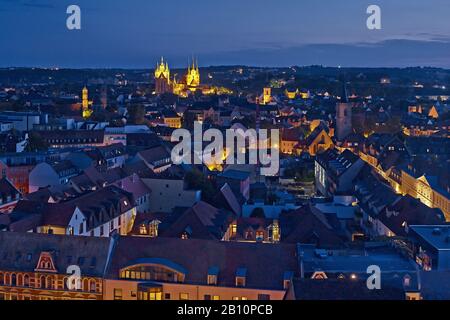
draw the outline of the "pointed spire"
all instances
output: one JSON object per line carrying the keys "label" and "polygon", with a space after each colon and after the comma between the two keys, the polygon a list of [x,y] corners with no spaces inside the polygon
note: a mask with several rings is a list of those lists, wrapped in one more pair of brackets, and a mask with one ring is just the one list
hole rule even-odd
{"label": "pointed spire", "polygon": [[340,95],[340,99],[341,103],[347,103],[349,102],[348,95],[345,78],[345,75],[341,75],[340,78],[340,82],[341,80],[342,86]]}
{"label": "pointed spire", "polygon": [[343,82],[342,90],[341,95],[341,102],[343,103],[347,103],[349,102],[348,97],[347,90],[345,82]]}

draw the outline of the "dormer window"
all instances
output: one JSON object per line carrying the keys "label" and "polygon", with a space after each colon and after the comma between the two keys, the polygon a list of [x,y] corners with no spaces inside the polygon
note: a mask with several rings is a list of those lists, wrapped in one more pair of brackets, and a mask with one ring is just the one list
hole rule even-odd
{"label": "dormer window", "polygon": [[246,277],[247,269],[245,268],[238,268],[236,272],[236,276],[235,281],[236,287],[245,287],[246,285]]}
{"label": "dormer window", "polygon": [[256,231],[256,241],[258,242],[262,242],[264,239],[264,231]]}
{"label": "dormer window", "polygon": [[403,279],[403,283],[405,287],[409,287],[411,284],[411,277],[409,275],[405,275]]}
{"label": "dormer window", "polygon": [[237,225],[234,221],[231,225],[231,234],[232,238],[234,236],[236,236],[237,232]]}
{"label": "dormer window", "polygon": [[211,267],[208,269],[207,282],[208,285],[217,285],[218,274],[219,272],[219,268],[214,266],[215,267]]}
{"label": "dormer window", "polygon": [[147,229],[145,225],[146,224],[141,224],[139,229],[139,233],[142,235],[146,235],[147,233]]}

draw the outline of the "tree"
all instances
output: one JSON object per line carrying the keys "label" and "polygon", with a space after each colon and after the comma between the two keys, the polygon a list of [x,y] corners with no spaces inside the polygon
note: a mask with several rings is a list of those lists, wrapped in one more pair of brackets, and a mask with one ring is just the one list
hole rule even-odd
{"label": "tree", "polygon": [[48,150],[49,145],[47,143],[42,137],[40,134],[34,131],[30,131],[28,137],[28,142],[25,148],[26,151],[31,152],[40,151],[44,151]]}
{"label": "tree", "polygon": [[132,124],[137,124],[135,125],[143,124],[145,121],[145,110],[144,106],[140,105],[131,105],[127,107],[128,113],[128,121]]}
{"label": "tree", "polygon": [[258,207],[254,209],[251,214],[250,217],[255,218],[265,218],[265,214],[263,209],[259,207]]}
{"label": "tree", "polygon": [[202,200],[212,203],[216,194],[216,189],[213,184],[203,173],[196,169],[195,169],[185,174],[185,180],[189,189],[198,189],[202,191]]}

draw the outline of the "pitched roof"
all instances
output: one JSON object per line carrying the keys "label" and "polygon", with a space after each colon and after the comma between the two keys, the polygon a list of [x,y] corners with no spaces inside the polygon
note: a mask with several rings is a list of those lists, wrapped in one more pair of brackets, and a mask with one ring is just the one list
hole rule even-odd
{"label": "pitched roof", "polygon": [[230,213],[216,208],[203,201],[200,201],[190,208],[182,215],[169,227],[161,233],[161,236],[166,237],[173,237],[180,238],[182,234],[186,232],[189,238],[204,239],[221,239],[228,226],[229,217],[232,216]]}
{"label": "pitched roof", "polygon": [[385,207],[379,216],[379,220],[398,236],[406,236],[407,234],[405,226],[418,225],[433,225],[443,223],[445,222],[445,218],[441,210],[436,208],[430,208],[419,201],[419,200],[408,195],[400,198],[392,204]]}
{"label": "pitched roof", "polygon": [[150,149],[144,150],[139,152],[140,157],[148,163],[152,164],[158,161],[170,158],[170,153],[162,146],[158,146]]}
{"label": "pitched roof", "polygon": [[41,252],[47,252],[51,253],[55,266],[59,273],[66,273],[66,270],[69,265],[77,264],[81,269],[82,275],[97,276],[102,276],[107,262],[110,242],[109,238],[65,236],[32,233],[10,232],[0,232],[0,270],[15,270],[33,272],[37,265]]}
{"label": "pitched roof", "polygon": [[343,245],[343,242],[326,220],[313,213],[309,206],[306,206],[294,211],[283,213],[279,216],[281,233],[281,241],[289,243],[315,243],[321,247],[338,247]]}
{"label": "pitched roof", "polygon": [[238,269],[246,268],[246,287],[253,288],[283,290],[284,273],[288,271],[295,271],[297,267],[295,256],[295,246],[288,244],[271,244],[232,242],[226,242],[211,240],[202,240],[194,239],[184,240],[176,238],[159,238],[152,239],[137,237],[121,237],[118,241],[108,274],[109,278],[118,278],[120,269],[130,265],[135,259],[150,258],[164,259],[185,269],[186,273],[185,283],[192,284],[206,284],[208,272],[212,266],[218,268],[218,286],[236,287],[235,279]]}
{"label": "pitched roof", "polygon": [[3,202],[1,203],[7,203],[7,197],[11,195],[11,200],[9,201],[13,201],[17,198],[15,197],[21,194],[7,178],[1,178],[0,181],[0,198]]}

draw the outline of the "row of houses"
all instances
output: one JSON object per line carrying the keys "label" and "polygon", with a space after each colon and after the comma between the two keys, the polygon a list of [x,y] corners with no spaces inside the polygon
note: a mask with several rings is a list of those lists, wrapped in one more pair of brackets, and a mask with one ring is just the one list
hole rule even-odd
{"label": "row of houses", "polygon": [[[398,255],[391,249],[384,247],[355,251],[342,250],[326,251],[316,249],[314,245],[276,244],[260,244],[240,242],[222,242],[211,240],[163,238],[121,237],[101,238],[2,232],[0,236],[0,250],[3,256],[0,260],[0,299],[15,300],[68,300],[73,299],[104,300],[268,300],[321,298],[360,299],[420,299],[423,290],[429,299],[433,296],[410,261]],[[365,282],[369,275],[366,269],[375,263],[381,270],[381,289],[369,290]],[[352,254],[352,263],[348,258]]]}

